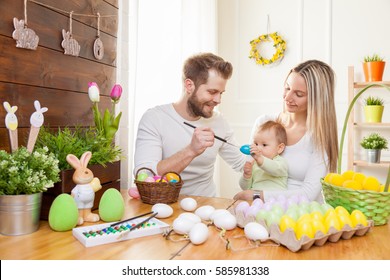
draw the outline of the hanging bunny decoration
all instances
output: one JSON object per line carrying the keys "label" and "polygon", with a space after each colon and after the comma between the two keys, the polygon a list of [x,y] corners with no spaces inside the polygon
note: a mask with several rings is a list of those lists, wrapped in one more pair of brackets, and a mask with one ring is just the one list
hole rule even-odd
{"label": "hanging bunny decoration", "polygon": [[36,50],[37,47],[39,42],[39,38],[34,31],[26,26],[24,20],[19,20],[16,18],[14,18],[13,21],[15,29],[13,33],[12,34],[13,39],[15,39],[17,43],[15,47],[28,49],[32,50]]}

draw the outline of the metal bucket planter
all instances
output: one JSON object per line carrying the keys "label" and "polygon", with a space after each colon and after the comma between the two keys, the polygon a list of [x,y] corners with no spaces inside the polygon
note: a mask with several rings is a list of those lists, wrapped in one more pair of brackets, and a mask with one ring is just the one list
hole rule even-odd
{"label": "metal bucket planter", "polygon": [[0,195],[0,233],[4,235],[19,235],[28,234],[37,231],[39,227],[39,221],[42,197],[42,193],[35,193],[37,194],[21,195]]}
{"label": "metal bucket planter", "polygon": [[367,153],[367,161],[370,163],[379,163],[380,161],[381,154],[381,150],[375,149],[366,149]]}

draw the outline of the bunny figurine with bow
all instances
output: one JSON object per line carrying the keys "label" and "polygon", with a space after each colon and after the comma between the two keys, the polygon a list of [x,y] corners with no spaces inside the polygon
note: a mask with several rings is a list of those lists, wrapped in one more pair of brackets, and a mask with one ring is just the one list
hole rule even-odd
{"label": "bunny figurine with bow", "polygon": [[84,221],[91,222],[96,222],[100,220],[99,215],[91,212],[94,203],[95,193],[102,188],[101,184],[99,179],[95,177],[91,170],[87,168],[89,160],[90,160],[93,154],[89,151],[88,151],[81,155],[80,161],[74,154],[68,154],[66,158],[67,162],[75,169],[73,176],[73,180],[76,185],[72,190],[71,193],[75,200],[79,211],[78,225],[82,225]]}

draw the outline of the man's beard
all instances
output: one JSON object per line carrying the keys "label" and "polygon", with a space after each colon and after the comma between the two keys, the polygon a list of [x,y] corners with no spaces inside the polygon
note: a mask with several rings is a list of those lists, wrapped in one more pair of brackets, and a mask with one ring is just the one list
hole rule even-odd
{"label": "man's beard", "polygon": [[203,110],[204,106],[208,104],[206,103],[200,103],[195,93],[193,93],[190,97],[187,102],[187,110],[189,114],[193,117],[201,117],[208,118],[212,117],[213,113],[213,111],[209,112],[211,113],[205,112]]}

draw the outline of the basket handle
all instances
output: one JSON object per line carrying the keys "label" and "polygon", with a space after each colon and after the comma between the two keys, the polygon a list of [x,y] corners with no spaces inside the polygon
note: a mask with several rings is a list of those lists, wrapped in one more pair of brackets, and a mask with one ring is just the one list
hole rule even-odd
{"label": "basket handle", "polygon": [[[357,93],[351,102],[348,108],[344,121],[342,133],[340,141],[339,150],[339,154],[337,166],[337,173],[341,174],[341,169],[342,157],[344,141],[347,126],[349,117],[355,103],[360,96],[368,89],[374,86],[380,86],[390,91],[390,87],[386,85],[382,84],[377,84],[373,83],[365,87]],[[388,179],[389,181],[389,177],[388,175]]]}
{"label": "basket handle", "polygon": [[[162,175],[160,179],[160,183],[164,177],[169,173],[172,173],[178,176],[179,177],[179,181],[175,183],[178,183],[182,181],[182,179],[180,175],[180,174],[177,173],[173,171],[169,171],[171,172],[167,172]],[[174,184],[168,181],[167,182],[172,185]]]}
{"label": "basket handle", "polygon": [[138,169],[135,175],[135,178],[136,180],[140,171],[145,169],[146,170],[150,171],[153,175],[154,176],[156,176],[155,172],[151,169],[146,167],[142,167]]}
{"label": "basket handle", "polygon": [[387,178],[385,185],[384,192],[388,192],[389,188],[390,180],[390,163],[389,166]]}

